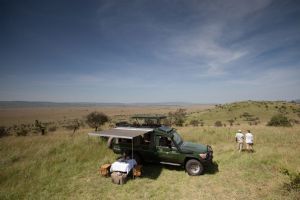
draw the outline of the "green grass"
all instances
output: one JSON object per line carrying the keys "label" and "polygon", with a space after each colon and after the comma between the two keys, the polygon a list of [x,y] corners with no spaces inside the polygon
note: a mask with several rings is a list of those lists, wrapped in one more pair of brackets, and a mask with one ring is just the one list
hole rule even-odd
{"label": "green grass", "polygon": [[259,101],[261,102],[251,101],[244,101],[246,102],[241,102],[226,104],[220,106],[216,106],[214,109],[210,109],[191,113],[188,117],[188,121],[195,119],[204,121],[205,125],[214,125],[215,122],[219,120],[224,124],[229,125],[228,120],[233,119],[235,124],[243,124],[248,123],[247,118],[242,116],[244,113],[248,113],[253,116],[249,118],[259,118],[255,121],[257,121],[261,124],[265,125],[270,120],[272,116],[280,113],[286,116],[290,119],[295,119],[300,121],[300,104],[291,103],[287,102],[267,102]]}
{"label": "green grass", "polygon": [[81,130],[74,138],[70,137],[68,132],[57,132],[46,136],[6,137],[0,139],[0,199],[299,199],[300,195],[299,191],[285,191],[282,186],[289,181],[288,177],[279,172],[283,167],[292,172],[300,171],[299,147],[300,143],[300,126],[295,126],[291,128],[275,128],[262,126],[248,127],[244,125],[245,130],[250,127],[255,137],[255,153],[251,154],[245,152],[239,153],[235,150],[234,135],[235,130],[240,127],[227,128],[201,127],[183,127],[178,129],[185,139],[196,142],[211,144],[214,150],[215,157],[214,159],[218,166],[218,171],[212,169],[202,176],[194,177],[188,176],[183,169],[166,167],[158,165],[144,165],[144,177],[129,181],[123,186],[112,184],[110,178],[101,177],[98,172],[98,168],[104,163],[113,162],[117,156],[107,149],[105,142],[94,138],[88,139],[86,133],[90,130]]}

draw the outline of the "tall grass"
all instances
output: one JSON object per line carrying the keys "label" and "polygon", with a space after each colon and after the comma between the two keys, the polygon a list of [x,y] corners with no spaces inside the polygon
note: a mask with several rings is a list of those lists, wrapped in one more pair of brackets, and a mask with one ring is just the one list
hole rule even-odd
{"label": "tall grass", "polygon": [[205,126],[203,127],[182,127],[178,128],[184,139],[195,142],[211,144],[214,150],[214,160],[218,165],[218,169],[198,177],[189,177],[182,168],[173,168],[149,164],[144,166],[144,177],[129,181],[122,186],[112,184],[110,178],[101,177],[97,172],[101,164],[114,161],[117,156],[107,148],[105,142],[96,138],[88,138],[86,134],[89,130],[82,130],[74,137],[70,137],[67,132],[57,132],[44,136],[10,137],[0,138],[0,199],[127,199],[299,199],[299,191],[285,191],[283,185],[289,181],[288,177],[280,173],[280,169],[285,168],[292,172],[300,171],[299,145],[300,127],[286,128],[276,128],[261,126],[242,127],[246,129],[251,128],[255,138],[255,153],[251,154],[246,152],[238,153],[235,149],[234,133],[238,127],[228,128],[217,128]]}

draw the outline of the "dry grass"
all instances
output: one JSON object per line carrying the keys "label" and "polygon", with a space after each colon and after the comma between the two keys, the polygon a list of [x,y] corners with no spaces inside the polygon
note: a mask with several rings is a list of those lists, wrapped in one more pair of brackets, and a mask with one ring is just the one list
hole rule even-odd
{"label": "dry grass", "polygon": [[[80,119],[86,116],[91,112],[96,111],[103,112],[111,117],[118,118],[126,118],[131,115],[136,114],[158,114],[156,113],[166,114],[171,111],[174,111],[179,107],[177,106],[122,106],[108,107],[110,106],[105,106],[101,107],[48,107],[26,108],[0,108],[0,125],[9,125],[25,123],[33,123],[37,119],[41,121],[57,121],[67,119]],[[212,105],[192,105],[188,106],[181,106],[189,112],[195,111],[198,112],[202,111],[208,108],[212,108]]]}
{"label": "dry grass", "polygon": [[18,198],[25,199],[59,199],[63,198],[76,199],[172,199],[286,199],[299,199],[299,191],[288,192],[282,189],[283,184],[289,180],[280,172],[280,168],[286,168],[292,171],[300,171],[299,140],[300,127],[288,128],[271,128],[260,126],[251,129],[255,135],[255,153],[251,154],[245,152],[239,153],[235,151],[234,132],[224,128],[203,127],[199,128],[188,127],[178,128],[185,140],[212,144],[215,152],[215,161],[217,162],[219,171],[213,171],[198,177],[190,177],[180,168],[163,167],[159,165],[146,165],[144,169],[144,177],[129,181],[123,186],[114,185],[109,178],[100,177],[97,171],[101,164],[114,161],[116,157],[111,151],[106,148],[105,143],[94,138],[89,140],[86,135],[87,130],[82,130],[73,138],[69,136],[67,132],[61,132],[46,136],[10,137],[2,138],[0,142],[1,146],[1,180],[0,199],[14,199]]}
{"label": "dry grass", "polygon": [[[281,128],[267,127],[263,125],[250,126],[245,123],[239,126],[217,128],[212,126],[194,127],[178,127],[178,131],[182,134],[185,140],[212,145],[218,169],[209,169],[203,176],[195,177],[189,177],[182,168],[178,168],[147,164],[144,168],[143,177],[128,181],[125,185],[121,186],[112,184],[110,178],[101,177],[98,173],[98,169],[101,164],[114,161],[117,156],[107,148],[104,141],[94,138],[88,139],[87,134],[91,129],[81,129],[74,137],[70,137],[72,131],[58,130],[45,136],[39,136],[35,135],[23,137],[9,136],[0,139],[0,199],[146,199],[300,199],[300,192],[295,190],[288,191],[283,188],[284,184],[289,182],[288,177],[279,172],[283,167],[291,172],[300,172],[300,126],[296,125],[291,128]],[[24,120],[34,120],[37,116],[39,120],[58,120],[65,117],[78,117],[95,110],[100,110],[112,116],[123,112],[127,115],[138,113],[165,113],[177,108],[169,107],[163,108],[159,107],[133,108],[65,108],[57,110],[51,108],[35,109],[19,112],[19,115],[14,115],[14,110],[7,111],[10,116],[5,123],[9,124]],[[235,148],[234,136],[237,129],[250,130],[254,133],[255,141],[255,153],[251,154],[246,152],[238,153]],[[189,109],[196,114],[201,115],[203,108],[198,107]],[[1,120],[5,118],[5,113],[1,112]]]}

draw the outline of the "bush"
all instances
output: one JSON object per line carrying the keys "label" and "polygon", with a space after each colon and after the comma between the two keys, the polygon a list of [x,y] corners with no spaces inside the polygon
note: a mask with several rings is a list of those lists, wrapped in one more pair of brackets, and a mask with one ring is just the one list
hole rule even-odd
{"label": "bush", "polygon": [[222,127],[223,125],[221,121],[216,121],[215,124],[216,127]]}
{"label": "bush", "polygon": [[200,122],[197,120],[191,120],[190,123],[190,125],[194,126],[198,126]]}
{"label": "bush", "polygon": [[288,127],[292,126],[290,122],[287,117],[281,114],[280,114],[273,116],[270,121],[269,121],[267,125],[270,126],[281,126]]}
{"label": "bush", "polygon": [[228,120],[230,126],[233,126],[234,121],[235,120],[232,119]]}
{"label": "bush", "polygon": [[172,125],[173,123],[177,126],[183,126],[183,125],[185,121],[186,116],[187,112],[186,114],[186,109],[180,109],[182,108],[178,109],[174,112],[169,112],[169,116],[168,116],[171,123]]}
{"label": "bush", "polygon": [[50,132],[54,132],[58,129],[57,128],[56,126],[52,126],[48,128],[48,131]]}
{"label": "bush", "polygon": [[37,120],[35,120],[35,127],[36,131],[41,133],[41,135],[45,135],[46,133],[46,128],[45,124],[44,124],[41,122]]}
{"label": "bush", "polygon": [[290,182],[289,183],[285,183],[284,187],[289,191],[293,190],[300,191],[300,173],[291,172],[290,171],[284,168],[280,170],[281,173],[288,176],[290,180]]}
{"label": "bush", "polygon": [[72,130],[73,131],[72,135],[74,135],[76,131],[80,128],[81,124],[79,120],[76,119],[72,121],[67,125],[63,127],[67,128],[65,129]]}
{"label": "bush", "polygon": [[7,128],[3,126],[0,126],[0,138],[6,136],[10,135],[9,134],[9,132]]}
{"label": "bush", "polygon": [[109,121],[109,120],[108,116],[101,112],[93,112],[88,115],[87,114],[87,119],[86,121],[88,125],[92,128],[95,128],[95,131],[97,131],[99,127],[103,125],[104,124]]}
{"label": "bush", "polygon": [[24,136],[28,135],[29,131],[26,126],[22,124],[16,131],[16,135],[19,136]]}

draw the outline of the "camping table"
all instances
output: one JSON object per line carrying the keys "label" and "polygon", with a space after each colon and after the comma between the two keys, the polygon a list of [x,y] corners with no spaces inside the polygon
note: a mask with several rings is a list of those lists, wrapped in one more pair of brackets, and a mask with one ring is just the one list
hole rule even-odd
{"label": "camping table", "polygon": [[134,159],[128,159],[130,160],[117,161],[112,164],[110,170],[110,172],[115,172],[115,171],[119,172],[123,172],[128,174],[133,168],[137,163],[136,162]]}

